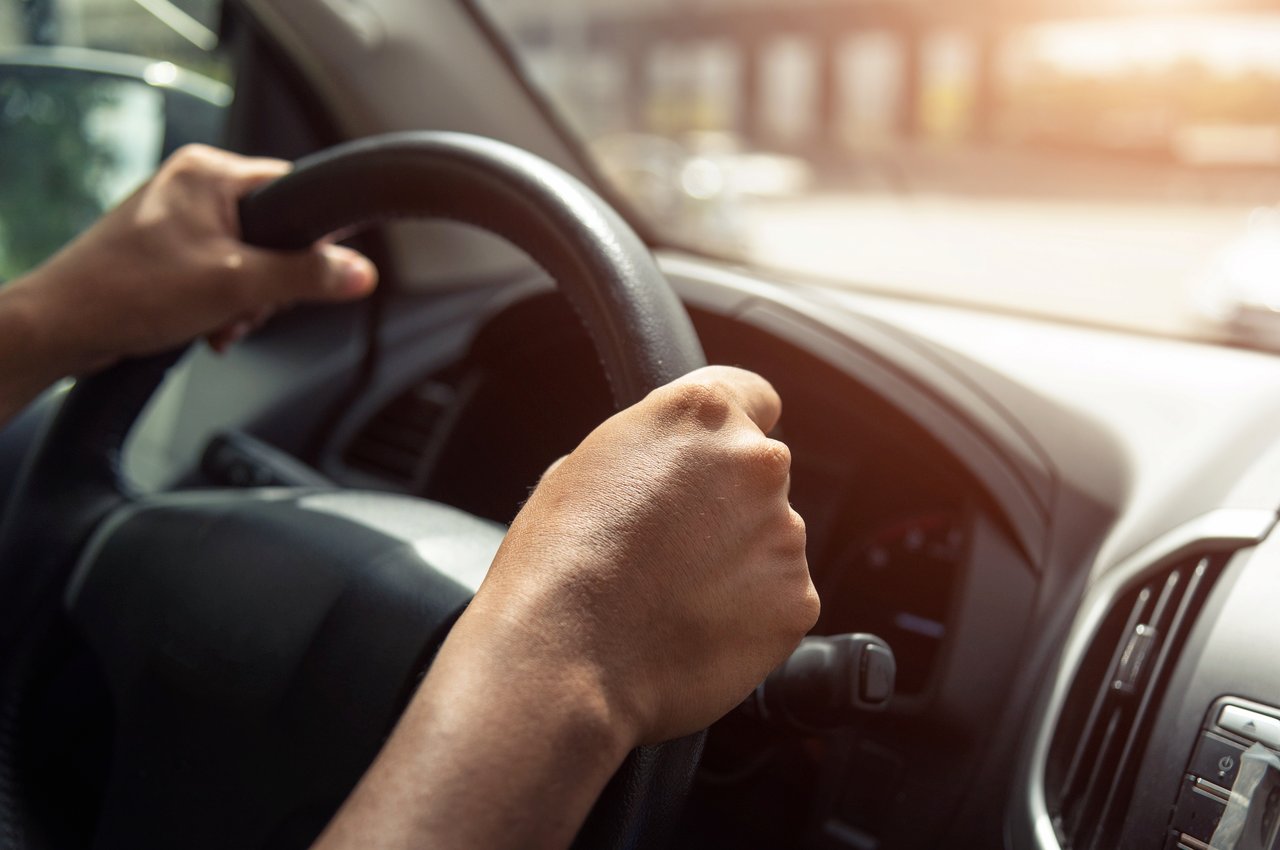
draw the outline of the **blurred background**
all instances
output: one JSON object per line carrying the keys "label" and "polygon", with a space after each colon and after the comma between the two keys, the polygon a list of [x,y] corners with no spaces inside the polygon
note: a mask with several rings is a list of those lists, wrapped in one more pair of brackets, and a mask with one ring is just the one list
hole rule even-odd
{"label": "blurred background", "polygon": [[[475,0],[516,62],[657,239],[766,270],[777,276],[1162,334],[1280,349],[1280,0]],[[221,0],[0,0],[0,180],[0,279],[21,272],[77,231],[153,168],[159,135],[138,90],[76,84],[64,92],[45,74],[37,91],[20,67],[33,53],[85,49],[142,56],[171,95],[179,71],[200,75],[198,95],[216,106],[230,99],[234,81],[217,45]],[[81,170],[33,170],[31,153],[62,150]]]}
{"label": "blurred background", "polygon": [[166,60],[182,67],[226,81],[229,73],[225,59],[217,54],[217,32],[222,0],[0,0],[0,50],[32,46],[49,47],[77,47],[142,56],[157,60]]}
{"label": "blurred background", "polygon": [[0,0],[0,281],[12,279],[38,264],[121,200],[152,173],[162,157],[184,141],[219,142],[225,110],[231,99],[229,64],[216,48],[220,0],[79,0]]}
{"label": "blurred background", "polygon": [[1274,207],[1280,200],[1280,0],[483,0],[524,68],[600,158],[603,167],[665,237],[761,266],[874,289],[1186,336],[1273,343],[1252,319],[1280,304],[1280,227]]}

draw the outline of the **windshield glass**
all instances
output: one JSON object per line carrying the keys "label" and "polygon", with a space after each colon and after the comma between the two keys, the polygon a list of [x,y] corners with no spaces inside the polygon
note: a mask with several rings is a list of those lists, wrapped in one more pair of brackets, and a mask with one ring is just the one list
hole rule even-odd
{"label": "windshield glass", "polygon": [[1016,4],[887,0],[699,0],[480,0],[506,37],[522,69],[583,141],[602,171],[660,237],[674,244],[791,274],[849,285],[1188,337],[1280,347],[1280,43],[1280,12],[1230,14],[1232,0],[1025,0]]}

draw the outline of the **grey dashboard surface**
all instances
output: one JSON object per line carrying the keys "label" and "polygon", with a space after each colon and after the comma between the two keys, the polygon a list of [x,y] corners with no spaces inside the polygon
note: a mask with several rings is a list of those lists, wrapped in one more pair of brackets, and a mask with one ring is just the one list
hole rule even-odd
{"label": "grey dashboard surface", "polygon": [[[953,307],[827,290],[821,295],[854,310],[877,317],[922,338],[956,351],[1098,425],[1119,447],[1126,497],[1116,524],[1095,561],[1096,574],[1156,537],[1215,508],[1276,509],[1280,502],[1280,357],[1260,352],[1069,325]],[[1073,437],[1053,422],[1027,423],[1042,444],[1067,449]],[[1109,471],[1096,469],[1086,474],[1106,475]]]}

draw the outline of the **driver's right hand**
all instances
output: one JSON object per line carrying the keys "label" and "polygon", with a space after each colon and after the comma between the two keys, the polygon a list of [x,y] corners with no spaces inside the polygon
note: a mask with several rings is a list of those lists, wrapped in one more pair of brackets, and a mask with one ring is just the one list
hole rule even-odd
{"label": "driver's right hand", "polygon": [[754,373],[727,367],[706,367],[664,387],[604,422],[543,478],[515,520],[481,590],[442,650],[442,660],[455,651],[476,651],[480,646],[516,669],[574,671],[574,680],[592,687],[633,745],[665,740],[706,727],[740,702],[794,647],[819,616],[819,601],[807,567],[805,523],[788,502],[790,450],[766,436],[781,416],[781,400],[770,384]]}

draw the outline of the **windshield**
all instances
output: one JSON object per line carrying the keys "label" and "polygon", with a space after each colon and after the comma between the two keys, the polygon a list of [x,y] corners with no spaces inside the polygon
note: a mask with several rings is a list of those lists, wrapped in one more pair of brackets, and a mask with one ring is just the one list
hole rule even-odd
{"label": "windshield", "polygon": [[1001,5],[1002,15],[977,2],[909,3],[902,0],[703,0],[694,4],[649,0],[481,0],[523,69],[595,157],[602,172],[665,241],[799,277],[1173,335],[1280,348],[1280,47],[1280,13],[1228,14],[1231,0],[1040,0]]}

